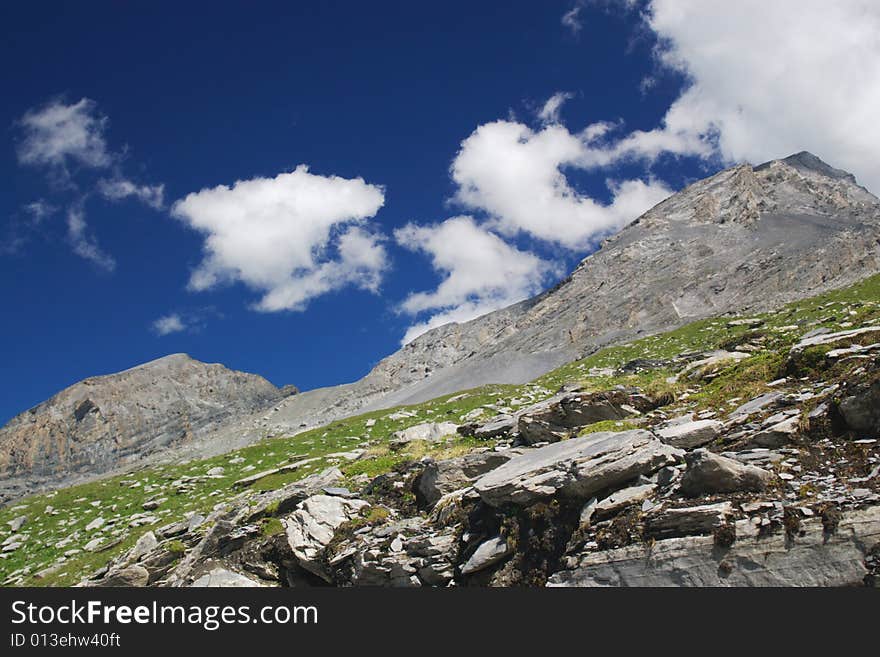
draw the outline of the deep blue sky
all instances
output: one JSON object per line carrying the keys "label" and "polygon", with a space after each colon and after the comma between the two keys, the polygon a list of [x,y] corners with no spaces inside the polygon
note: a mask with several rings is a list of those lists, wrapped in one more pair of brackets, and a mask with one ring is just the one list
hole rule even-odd
{"label": "deep blue sky", "polygon": [[[375,219],[386,233],[411,221],[436,222],[459,212],[447,202],[453,191],[448,169],[462,141],[481,124],[514,114],[524,120],[552,94],[563,89],[577,95],[563,107],[563,118],[574,130],[599,120],[623,118],[630,129],[655,127],[683,83],[667,75],[645,95],[639,82],[654,71],[650,39],[640,37],[630,18],[585,8],[582,31],[575,38],[559,22],[569,2],[297,2],[226,3],[108,2],[54,3],[5,3],[0,10],[0,87],[3,91],[0,216],[5,231],[21,218],[23,204],[55,195],[43,172],[17,163],[15,122],[28,110],[59,97],[71,102],[90,97],[109,120],[106,136],[110,149],[126,149],[125,174],[143,183],[163,183],[169,203],[199,189],[257,176],[273,176],[306,162],[313,173],[363,178],[386,187],[386,202]],[[240,285],[198,293],[185,289],[189,273],[200,260],[202,239],[173,218],[130,200],[114,204],[92,197],[85,206],[90,228],[119,265],[113,273],[102,272],[70,251],[61,214],[46,220],[15,253],[0,255],[0,289],[6,309],[0,327],[4,373],[0,399],[0,422],[86,376],[112,372],[173,352],[261,374],[277,384],[293,383],[305,389],[357,379],[397,346],[410,320],[394,311],[409,292],[434,287],[439,279],[425,258],[388,243],[393,266],[377,295],[350,288],[312,300],[305,312],[257,313],[247,307],[260,296]],[[173,310],[202,313],[202,329],[159,337],[148,329],[156,318]],[[700,171],[672,163],[662,169],[665,182],[675,189]],[[572,180],[583,193],[602,195],[604,175],[577,175]],[[570,269],[584,253],[554,253]]]}

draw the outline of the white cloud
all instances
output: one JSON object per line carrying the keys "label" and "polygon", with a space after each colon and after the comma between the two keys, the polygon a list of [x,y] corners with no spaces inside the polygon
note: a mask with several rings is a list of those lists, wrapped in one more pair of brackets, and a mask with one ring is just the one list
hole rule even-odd
{"label": "white cloud", "polygon": [[430,329],[451,322],[463,322],[531,296],[540,290],[548,274],[555,270],[552,266],[535,255],[515,248],[496,235],[480,227],[470,216],[457,216],[435,225],[422,226],[411,224],[395,231],[395,239],[402,246],[410,250],[423,252],[430,257],[433,268],[445,276],[435,291],[411,293],[400,306],[402,311],[414,317],[426,312],[433,313],[425,320],[410,327],[403,340],[404,344]]}
{"label": "white cloud", "polygon": [[123,178],[114,179],[100,179],[97,184],[97,190],[104,198],[114,201],[121,200],[132,196],[146,205],[160,211],[164,205],[164,185],[138,185],[131,181]]}
{"label": "white cloud", "polygon": [[567,92],[557,92],[547,100],[538,113],[538,118],[545,123],[559,123],[560,119],[560,111],[563,104],[575,95]]}
{"label": "white cloud", "polygon": [[880,123],[877,119],[880,97],[880,7],[876,0],[841,0],[829,3],[818,0],[743,0],[718,4],[701,0],[651,0],[645,19],[660,41],[658,55],[663,65],[685,73],[691,83],[667,111],[663,126],[654,131],[634,134],[627,143],[631,153],[650,157],[663,151],[704,155],[715,145],[724,160],[760,162],[808,149],[833,165],[849,170],[876,192],[880,189]]}
{"label": "white cloud", "polygon": [[584,249],[596,236],[618,229],[670,194],[671,190],[658,181],[631,180],[611,184],[612,201],[607,205],[581,194],[570,185],[562,169],[567,167],[588,169],[612,159],[602,147],[593,147],[592,142],[605,134],[612,126],[607,123],[594,124],[577,136],[560,124],[547,125],[537,133],[524,124],[507,121],[495,121],[481,126],[463,142],[451,168],[452,177],[458,186],[455,199],[467,208],[483,210],[492,217],[491,226],[507,236],[523,232],[540,239],[574,249]]}
{"label": "white cloud", "polygon": [[168,335],[174,333],[181,332],[187,329],[187,325],[179,314],[173,313],[159,318],[152,323],[152,329],[157,335],[162,336]]}
{"label": "white cloud", "polygon": [[569,10],[563,14],[561,21],[562,25],[568,29],[573,35],[578,35],[583,26],[580,16],[582,9],[582,7],[579,0],[578,3]]}
{"label": "white cloud", "polygon": [[93,235],[90,234],[85,218],[84,211],[79,205],[68,210],[67,217],[67,227],[68,239],[75,253],[81,257],[91,262],[100,269],[111,272],[116,268],[116,260],[101,249]]}
{"label": "white cloud", "polygon": [[108,167],[114,159],[108,151],[104,135],[107,118],[101,115],[93,101],[84,98],[76,103],[66,104],[61,101],[53,101],[40,108],[28,111],[18,122],[23,134],[17,149],[19,162],[28,165],[50,166],[64,169],[71,162],[94,168]]}
{"label": "white cloud", "polygon": [[189,286],[192,290],[206,290],[225,283],[240,282],[264,295],[255,307],[261,311],[302,310],[310,299],[349,285],[376,292],[388,262],[381,239],[364,226],[366,219],[374,216],[384,203],[383,187],[367,184],[362,178],[350,179],[312,175],[304,164],[292,172],[280,174],[274,178],[255,178],[192,193],[172,205],[171,214],[205,235],[204,259],[191,275]]}
{"label": "white cloud", "polygon": [[[59,205],[68,204],[67,218],[67,238],[75,253],[107,271],[115,270],[116,260],[100,248],[95,237],[88,229],[83,208],[84,201],[91,194],[80,190],[92,186],[97,170],[108,170],[109,177],[98,180],[96,190],[103,198],[114,201],[131,196],[157,210],[163,207],[164,186],[139,185],[122,176],[123,155],[109,150],[105,135],[108,118],[101,113],[93,99],[83,98],[77,102],[69,104],[61,100],[55,100],[26,112],[13,126],[19,131],[17,151],[19,165],[40,167],[46,175]],[[41,199],[22,207],[31,216],[30,229],[38,228],[45,218],[59,211],[55,204]],[[5,247],[5,251],[15,251],[27,239],[16,233],[10,243],[13,248]]]}
{"label": "white cloud", "polygon": [[23,206],[23,208],[30,216],[34,225],[39,225],[45,219],[59,211],[57,207],[43,199],[39,199]]}

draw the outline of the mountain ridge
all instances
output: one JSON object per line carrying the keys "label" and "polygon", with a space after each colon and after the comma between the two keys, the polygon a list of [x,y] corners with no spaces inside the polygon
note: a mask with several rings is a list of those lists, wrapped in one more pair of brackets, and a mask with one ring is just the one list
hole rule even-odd
{"label": "mountain ridge", "polygon": [[[156,442],[169,455],[211,456],[274,435],[293,434],[356,413],[420,401],[488,383],[523,383],[611,343],[672,329],[700,317],[765,310],[799,298],[855,282],[880,270],[880,201],[857,183],[854,177],[805,151],[755,166],[742,163],[695,182],[661,202],[606,239],[561,282],[541,294],[461,324],[448,324],[431,330],[380,361],[363,379],[290,396],[272,385],[273,393],[257,394],[252,405],[234,406],[234,412],[222,413],[223,421],[207,422],[198,432],[187,434],[184,427],[174,427],[184,438]],[[187,355],[173,354],[119,373],[87,378],[72,388],[186,360]],[[21,452],[25,436],[10,440],[10,426],[30,409],[0,429],[0,471],[9,472],[11,443]]]}
{"label": "mountain ridge", "polygon": [[218,363],[203,363],[178,352],[114,373],[89,377],[60,391],[45,401],[12,418],[0,431],[0,499],[80,479],[108,473],[126,465],[138,465],[147,456],[199,439],[241,413],[249,414],[267,407],[294,391],[289,388],[278,388],[260,376],[231,370]]}
{"label": "mountain ridge", "polygon": [[[604,240],[600,248],[582,260],[567,278],[544,293],[464,323],[443,325],[424,334],[378,363],[363,379],[339,388],[326,388],[283,402],[268,423],[281,432],[343,416],[322,411],[321,406],[342,407],[345,413],[425,400],[429,397],[485,383],[521,383],[616,340],[669,329],[696,318],[719,313],[766,309],[808,294],[843,286],[880,270],[880,201],[857,183],[852,175],[832,167],[813,155],[804,151],[758,165],[740,164],[686,186]],[[577,316],[598,310],[605,315],[590,327]],[[636,279],[649,285],[646,295],[627,287]],[[628,300],[628,312],[610,312],[620,299]],[[720,263],[710,241],[721,236]],[[600,293],[605,288],[600,304],[586,296],[590,291]],[[652,267],[639,269],[637,259],[649,259]],[[701,286],[698,278],[710,276],[713,282]],[[759,287],[753,294],[747,288],[753,284]]]}

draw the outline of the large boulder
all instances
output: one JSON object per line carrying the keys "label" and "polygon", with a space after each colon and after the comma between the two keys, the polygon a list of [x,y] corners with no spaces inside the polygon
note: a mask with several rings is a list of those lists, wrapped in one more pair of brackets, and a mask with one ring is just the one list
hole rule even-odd
{"label": "large boulder", "polygon": [[467,561],[462,565],[461,570],[462,575],[468,575],[492,566],[501,561],[511,554],[512,550],[505,539],[499,536],[495,536],[480,544]]}
{"label": "large boulder", "polygon": [[848,428],[858,433],[867,436],[876,437],[880,432],[880,379],[871,385],[863,388],[843,398],[838,405],[839,412]]}
{"label": "large boulder", "polygon": [[483,476],[475,482],[474,487],[485,503],[496,507],[509,503],[526,506],[552,496],[586,499],[598,491],[622,484],[637,477],[678,461],[683,455],[682,451],[664,444],[647,430],[634,430],[622,432],[601,432],[529,450]]}
{"label": "large boulder", "polygon": [[131,565],[109,573],[102,579],[95,582],[91,582],[90,585],[101,587],[145,587],[149,583],[150,577],[150,572],[144,567],[140,565]]}
{"label": "large boulder", "polygon": [[445,437],[456,434],[459,427],[458,425],[450,422],[428,422],[415,425],[402,430],[397,431],[392,434],[392,438],[389,444],[392,449],[399,449],[414,441],[419,441],[436,442]]}
{"label": "large boulder", "polygon": [[771,473],[758,467],[741,463],[736,460],[714,454],[704,449],[699,449],[685,455],[687,467],[680,484],[680,490],[685,495],[695,497],[703,494],[720,493],[728,493],[744,491],[763,491],[774,477]]}
{"label": "large boulder", "polygon": [[416,483],[416,490],[426,504],[430,506],[436,503],[442,496],[470,485],[480,476],[502,465],[521,452],[517,450],[507,450],[503,451],[490,451],[473,453],[454,459],[428,462]]}
{"label": "large boulder", "polygon": [[306,477],[276,490],[264,493],[253,500],[244,510],[238,520],[249,522],[254,522],[267,515],[273,515],[280,516],[286,514],[307,498],[336,483],[344,477],[342,473],[337,467],[331,467],[320,472]]}
{"label": "large boulder", "polygon": [[624,389],[616,389],[594,393],[570,393],[562,394],[523,410],[518,415],[518,431],[521,438],[526,444],[534,444],[542,442],[556,442],[569,436],[573,430],[601,421],[623,419],[654,408],[652,402],[636,390]]}
{"label": "large boulder", "polygon": [[746,446],[762,448],[776,448],[783,447],[791,442],[793,437],[798,433],[800,425],[800,419],[798,415],[794,415],[778,422],[776,422],[756,433],[749,440]]}
{"label": "large boulder", "polygon": [[355,518],[362,508],[369,506],[366,501],[326,495],[315,495],[300,503],[292,514],[284,521],[289,545],[297,562],[303,568],[330,582],[330,577],[324,567],[321,557],[324,549],[333,538],[336,530],[342,524]]}
{"label": "large boulder", "polygon": [[392,523],[369,528],[355,536],[345,539],[335,546],[328,559],[335,581],[341,584],[375,586],[407,587],[418,586],[444,586],[453,579],[457,549],[457,528],[453,527],[438,529],[423,518],[415,517],[400,520]]}
{"label": "large boulder", "polygon": [[708,419],[695,421],[687,416],[670,421],[655,431],[666,444],[685,449],[692,449],[707,444],[719,436],[723,425],[720,421]]}

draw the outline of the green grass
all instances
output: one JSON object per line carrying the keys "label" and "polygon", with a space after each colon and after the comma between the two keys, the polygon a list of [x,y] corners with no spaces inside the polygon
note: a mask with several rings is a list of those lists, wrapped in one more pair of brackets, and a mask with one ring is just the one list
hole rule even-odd
{"label": "green grass", "polygon": [[583,428],[577,435],[583,436],[595,433],[608,431],[613,432],[620,432],[639,428],[638,424],[624,420],[607,420],[594,423]]}
{"label": "green grass", "polygon": [[[601,350],[581,360],[569,363],[525,385],[490,385],[440,397],[421,404],[373,412],[346,419],[296,435],[271,438],[233,452],[208,459],[155,466],[48,493],[30,496],[0,510],[0,543],[11,534],[7,522],[22,514],[29,518],[21,532],[29,536],[24,546],[0,559],[0,580],[29,585],[71,585],[130,548],[144,532],[181,519],[186,512],[207,513],[234,494],[247,498],[265,490],[272,490],[336,464],[349,481],[358,476],[374,477],[423,456],[449,458],[488,443],[456,437],[437,445],[413,444],[396,453],[386,447],[394,431],[427,421],[474,421],[519,408],[550,397],[564,383],[578,383],[593,391],[620,385],[636,386],[653,395],[668,395],[681,410],[730,410],[730,398],[747,398],[768,389],[767,384],[785,367],[790,347],[802,334],[820,327],[838,330],[880,321],[880,276],[874,276],[856,285],[788,305],[775,312],[751,316],[764,320],[760,327],[728,326],[731,317],[700,320],[674,330]],[[603,368],[616,369],[636,358],[669,360],[683,353],[734,347],[747,339],[760,340],[761,350],[734,365],[722,368],[711,382],[667,381],[675,372],[668,368],[627,375],[602,373]],[[241,491],[231,487],[237,479],[309,457],[318,459],[293,472],[270,475]],[[829,375],[823,349],[809,350],[798,364],[816,376]],[[360,447],[368,450],[366,459],[351,462],[330,458],[330,454]],[[85,552],[82,547],[97,535],[120,543],[101,552]],[[631,424],[611,422],[589,426],[581,433],[628,428]],[[34,576],[71,550],[75,550],[54,573],[38,579]],[[142,503],[158,495],[167,499],[154,512],[144,512]],[[100,515],[107,522],[99,532],[85,530],[85,526]],[[132,527],[128,520],[136,513],[150,513],[143,525]],[[222,465],[225,474],[216,478],[205,477],[207,470]],[[279,527],[268,521],[269,532]]]}

